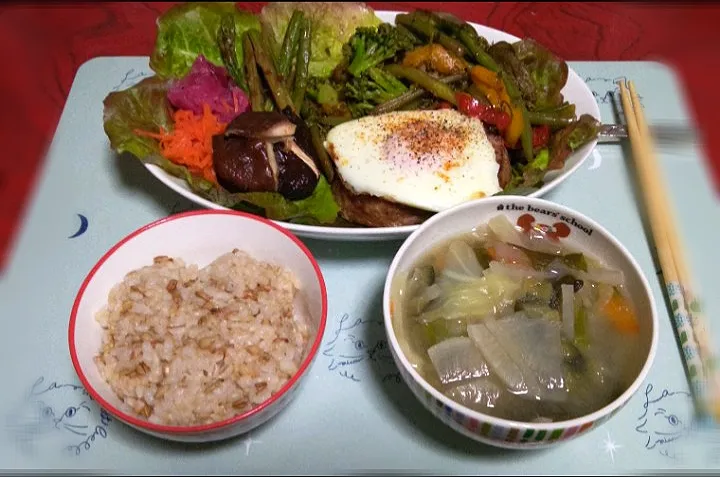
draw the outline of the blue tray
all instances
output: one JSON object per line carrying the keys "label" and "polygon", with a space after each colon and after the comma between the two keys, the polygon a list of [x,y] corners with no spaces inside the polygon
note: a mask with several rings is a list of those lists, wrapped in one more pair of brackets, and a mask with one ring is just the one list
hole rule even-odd
{"label": "blue tray", "polygon": [[[626,147],[602,144],[576,174],[546,198],[581,211],[607,227],[633,253],[648,276],[662,315],[658,355],[647,381],[626,407],[609,422],[574,441],[543,451],[504,451],[480,445],[443,426],[425,410],[401,381],[389,355],[363,354],[351,365],[338,358],[342,350],[334,345],[350,333],[361,337],[370,349],[385,341],[381,309],[381,292],[387,268],[400,243],[346,243],[305,240],[320,262],[328,284],[330,315],[323,347],[300,394],[282,414],[249,435],[218,444],[198,446],[172,444],[146,436],[110,418],[84,395],[68,357],[67,328],[71,306],[82,279],[100,256],[123,236],[146,223],[193,206],[160,184],[136,161],[117,159],[110,150],[102,127],[102,99],[112,90],[125,88],[149,74],[147,57],[96,58],[79,69],[6,274],[0,278],[0,300],[5,331],[0,336],[1,379],[0,418],[7,420],[0,433],[0,470],[56,470],[125,473],[349,473],[388,472],[484,474],[650,473],[668,470],[714,470],[720,466],[720,440],[711,432],[691,431],[688,388],[671,321],[665,307],[629,171]],[[719,258],[720,211],[709,184],[701,152],[695,144],[662,148],[660,158],[695,277],[701,286],[714,286]],[[614,122],[613,103],[614,80],[623,76],[636,82],[650,121],[690,122],[683,95],[671,70],[651,62],[617,63],[570,63],[598,95],[604,122]],[[720,297],[705,289],[707,316],[720,316]],[[41,411],[56,418],[37,424]],[[720,342],[719,325],[710,324],[716,341]],[[69,421],[81,427],[63,427]]]}

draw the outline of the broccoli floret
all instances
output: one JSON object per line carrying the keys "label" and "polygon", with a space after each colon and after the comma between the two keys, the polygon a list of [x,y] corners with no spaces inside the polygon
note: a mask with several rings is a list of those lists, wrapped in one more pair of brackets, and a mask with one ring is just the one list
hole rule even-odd
{"label": "broccoli floret", "polygon": [[394,57],[400,52],[414,48],[413,40],[390,24],[383,23],[378,27],[362,27],[357,29],[344,48],[345,53],[348,57],[348,72],[353,76],[357,77],[370,68],[378,65],[384,61]]}
{"label": "broccoli floret", "polygon": [[347,104],[345,104],[344,98],[343,85],[337,83],[327,78],[311,77],[308,82],[307,90],[306,92],[308,101],[305,103],[310,103],[315,106],[317,111],[321,111],[326,116],[350,116],[351,114]]}
{"label": "broccoli floret", "polygon": [[331,104],[339,102],[339,86],[324,78],[315,77],[311,77],[308,82],[306,93],[309,98],[321,104]]}
{"label": "broccoli floret", "polygon": [[406,92],[408,89],[400,80],[380,68],[375,67],[371,67],[364,73],[360,77],[352,79],[345,87],[345,95],[354,117],[362,116],[380,104],[388,101]]}

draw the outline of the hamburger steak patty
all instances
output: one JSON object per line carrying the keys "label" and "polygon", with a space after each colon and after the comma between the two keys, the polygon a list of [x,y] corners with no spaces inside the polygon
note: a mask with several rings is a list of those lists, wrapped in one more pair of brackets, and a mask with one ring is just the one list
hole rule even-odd
{"label": "hamburger steak patty", "polygon": [[[331,185],[333,194],[340,208],[340,214],[346,220],[353,223],[370,227],[392,227],[414,225],[420,224],[432,216],[433,212],[423,210],[367,194],[355,194],[337,173]],[[504,189],[511,179],[512,171],[509,156],[502,137],[488,131],[487,136],[495,152],[496,160],[499,166],[497,175],[500,187]],[[329,155],[334,156],[331,149]]]}

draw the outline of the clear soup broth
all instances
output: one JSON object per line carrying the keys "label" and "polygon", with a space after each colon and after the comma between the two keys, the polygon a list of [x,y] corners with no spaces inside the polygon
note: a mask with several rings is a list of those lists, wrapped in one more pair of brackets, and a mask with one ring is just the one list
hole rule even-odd
{"label": "clear soup broth", "polygon": [[524,422],[553,422],[573,419],[599,410],[618,398],[636,377],[643,361],[639,322],[632,298],[627,292],[622,271],[609,268],[585,251],[577,250],[539,230],[520,231],[503,215],[499,215],[467,234],[458,236],[427,252],[396,288],[394,323],[405,354],[422,377],[445,396],[473,410],[496,417]]}

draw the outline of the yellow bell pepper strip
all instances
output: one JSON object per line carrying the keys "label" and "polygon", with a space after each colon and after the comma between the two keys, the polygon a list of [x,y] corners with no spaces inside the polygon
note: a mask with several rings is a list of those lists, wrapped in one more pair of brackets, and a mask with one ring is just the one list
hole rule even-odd
{"label": "yellow bell pepper strip", "polygon": [[504,139],[509,147],[514,148],[520,139],[525,125],[522,108],[513,104],[502,79],[499,75],[481,66],[475,66],[470,69],[470,75],[473,82],[487,97],[491,104],[496,107],[504,110],[510,114],[511,120],[509,127],[505,130]]}
{"label": "yellow bell pepper strip", "polygon": [[[474,84],[478,90],[484,95],[493,107],[502,108],[505,100],[501,97],[501,93],[499,91],[488,86],[483,83]],[[509,107],[504,107],[504,108],[510,115]]]}
{"label": "yellow bell pepper strip", "polygon": [[402,61],[403,66],[416,68],[422,66],[428,66],[442,75],[446,75],[465,72],[468,66],[465,61],[450,53],[441,44],[433,43],[413,49],[406,54]]}

